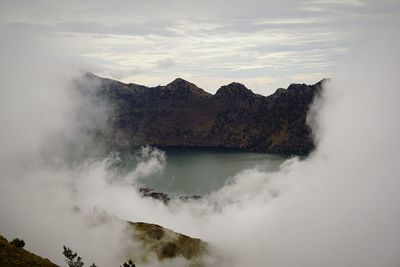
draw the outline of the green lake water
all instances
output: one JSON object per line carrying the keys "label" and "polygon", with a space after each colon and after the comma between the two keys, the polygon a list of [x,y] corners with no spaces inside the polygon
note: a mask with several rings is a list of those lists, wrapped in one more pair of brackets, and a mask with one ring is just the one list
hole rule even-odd
{"label": "green lake water", "polygon": [[[241,171],[252,168],[256,168],[263,171],[268,172],[276,171],[286,158],[281,156],[273,155],[262,153],[254,153],[231,150],[215,149],[197,149],[169,148],[167,149],[159,149],[165,153],[166,161],[165,167],[162,171],[154,173],[139,180],[142,185],[153,189],[157,191],[171,194],[190,195],[194,194],[205,195],[222,187],[228,180]],[[138,151],[135,150],[124,154],[125,169],[131,170],[137,165],[138,161],[136,156]]]}

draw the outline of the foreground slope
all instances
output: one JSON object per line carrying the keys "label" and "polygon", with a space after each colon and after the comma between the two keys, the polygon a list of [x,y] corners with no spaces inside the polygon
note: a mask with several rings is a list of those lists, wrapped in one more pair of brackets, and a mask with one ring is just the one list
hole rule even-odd
{"label": "foreground slope", "polygon": [[28,266],[35,267],[58,267],[48,260],[34,254],[22,248],[18,247],[7,241],[4,237],[0,236],[0,266],[9,267],[24,267]]}
{"label": "foreground slope", "polygon": [[[126,255],[126,260],[133,258],[135,262],[141,265],[155,259],[160,262],[175,260],[179,258],[185,261],[188,266],[203,266],[202,258],[206,255],[208,248],[208,244],[197,238],[193,238],[173,231],[158,225],[140,222],[128,222],[127,226],[132,239],[138,242],[139,246],[129,251],[124,251]],[[56,267],[58,266],[48,260],[34,254],[8,241],[4,237],[0,236],[0,267],[23,267],[27,266],[36,267]]]}
{"label": "foreground slope", "polygon": [[139,222],[129,222],[129,226],[133,231],[133,238],[141,243],[141,249],[135,252],[135,259],[139,262],[146,262],[149,257],[154,256],[161,262],[165,260],[169,260],[180,257],[186,260],[188,265],[193,266],[203,266],[202,257],[205,256],[208,250],[208,244],[197,238],[190,237],[170,230],[155,224]]}

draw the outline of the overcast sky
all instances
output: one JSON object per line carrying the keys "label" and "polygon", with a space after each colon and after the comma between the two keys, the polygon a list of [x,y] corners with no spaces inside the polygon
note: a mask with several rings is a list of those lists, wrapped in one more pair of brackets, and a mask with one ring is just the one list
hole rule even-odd
{"label": "overcast sky", "polygon": [[371,1],[357,0],[328,0],[304,1],[298,0],[282,1],[253,0],[241,1],[223,0],[219,1],[161,0],[132,1],[126,0],[67,1],[45,0],[30,1],[0,0],[0,22],[2,27],[17,32],[29,32],[39,37],[48,48],[57,50],[57,46],[62,45],[69,49],[59,50],[68,55],[59,55],[77,58],[92,70],[101,75],[125,81],[148,85],[166,84],[178,76],[195,83],[207,91],[214,92],[222,85],[235,81],[241,82],[254,91],[263,94],[269,94],[279,87],[286,87],[291,83],[316,83],[321,79],[330,76],[346,57],[352,49],[358,49],[355,39],[367,29],[385,27],[391,17],[400,16],[400,1],[392,0]]}

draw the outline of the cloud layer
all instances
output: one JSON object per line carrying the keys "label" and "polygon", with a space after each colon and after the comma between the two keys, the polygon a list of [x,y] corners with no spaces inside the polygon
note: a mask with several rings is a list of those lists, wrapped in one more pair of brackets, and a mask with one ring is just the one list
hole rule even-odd
{"label": "cloud layer", "polygon": [[356,48],[352,42],[354,36],[374,26],[383,27],[389,16],[398,16],[400,8],[398,1],[301,1],[297,0],[283,1],[203,1],[199,2],[175,0],[171,1],[84,1],[53,1],[43,0],[35,3],[16,1],[1,1],[0,23],[19,29],[31,30],[46,39],[57,39],[61,42],[69,44],[73,56],[80,56],[93,65],[98,66],[101,74],[126,81],[151,85],[166,84],[178,76],[191,80],[210,92],[215,92],[221,85],[236,81],[243,82],[258,93],[269,94],[279,87],[285,87],[292,82],[314,83],[332,74],[351,50]]}

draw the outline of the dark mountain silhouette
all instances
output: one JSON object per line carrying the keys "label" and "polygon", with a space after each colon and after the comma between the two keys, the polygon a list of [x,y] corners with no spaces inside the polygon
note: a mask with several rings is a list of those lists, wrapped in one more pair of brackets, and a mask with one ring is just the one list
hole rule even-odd
{"label": "dark mountain silhouette", "polygon": [[[114,146],[139,146],[143,145],[191,147],[208,147],[229,148],[273,153],[306,155],[314,149],[311,130],[306,123],[307,113],[315,96],[321,89],[322,80],[314,85],[292,84],[286,89],[277,89],[275,93],[267,97],[254,93],[239,82],[223,86],[213,95],[191,83],[179,78],[164,86],[150,87],[131,83],[127,84],[87,73],[76,83],[82,93],[90,91],[90,95],[99,103],[108,107],[111,114],[107,122],[107,130],[97,131],[97,136],[101,136],[108,143]],[[88,90],[88,87],[96,87],[96,90]]]}

